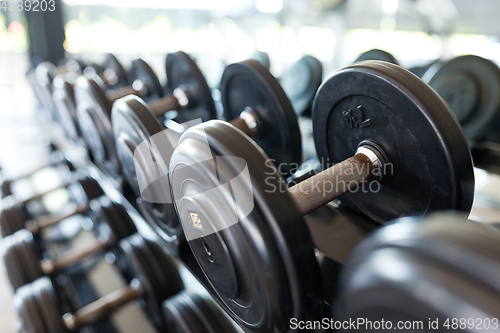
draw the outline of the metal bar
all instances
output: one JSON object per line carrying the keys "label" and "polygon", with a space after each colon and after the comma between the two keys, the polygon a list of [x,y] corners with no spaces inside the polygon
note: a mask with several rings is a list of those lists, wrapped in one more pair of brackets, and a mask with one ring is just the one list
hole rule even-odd
{"label": "metal bar", "polygon": [[348,191],[362,182],[372,179],[374,167],[370,159],[365,154],[357,154],[352,157],[329,168],[289,188],[290,193],[295,200],[296,204],[304,215],[325,204],[331,201],[340,195]]}

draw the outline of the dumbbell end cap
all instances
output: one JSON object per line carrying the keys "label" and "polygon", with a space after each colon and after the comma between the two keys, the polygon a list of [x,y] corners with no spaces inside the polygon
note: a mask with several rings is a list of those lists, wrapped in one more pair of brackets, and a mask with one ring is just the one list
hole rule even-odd
{"label": "dumbbell end cap", "polygon": [[70,330],[72,331],[76,329],[76,318],[73,314],[69,313],[65,313],[62,317],[66,327]]}

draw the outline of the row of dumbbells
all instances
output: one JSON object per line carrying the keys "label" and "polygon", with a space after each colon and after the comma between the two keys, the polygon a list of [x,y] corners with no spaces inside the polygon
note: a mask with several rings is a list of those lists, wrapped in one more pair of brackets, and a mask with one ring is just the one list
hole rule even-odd
{"label": "row of dumbbells", "polygon": [[[178,271],[178,263],[155,242],[139,235],[133,219],[123,205],[107,197],[95,178],[77,168],[67,159],[59,159],[60,153],[55,151],[55,164],[60,170],[64,165],[73,179],[65,186],[71,198],[61,211],[55,214],[36,216],[31,215],[28,210],[29,202],[42,199],[42,193],[19,202],[12,193],[2,199],[1,227],[3,239],[3,258],[12,287],[15,291],[14,302],[20,321],[19,332],[65,332],[74,331],[102,320],[127,303],[139,300],[157,329],[162,332],[236,332],[235,327],[210,297],[192,290],[185,290],[183,281]],[[116,255],[119,268],[131,281],[127,286],[77,309],[67,300],[71,298],[59,284],[61,274],[71,276],[71,269],[89,258],[104,255],[109,250]],[[49,247],[53,239],[44,236],[44,230],[55,228],[75,214],[83,215],[92,221],[94,240],[65,251],[56,256]]]}
{"label": "row of dumbbells", "polygon": [[[433,211],[446,210],[469,211],[472,205],[474,182],[471,158],[466,139],[456,118],[446,104],[431,87],[409,72],[396,65],[371,61],[358,63],[335,72],[324,81],[314,97],[312,117],[316,150],[325,170],[289,188],[283,177],[290,175],[301,161],[301,146],[296,115],[287,96],[277,81],[264,67],[253,61],[246,61],[228,66],[223,75],[220,88],[225,117],[230,123],[212,120],[187,129],[177,142],[171,142],[166,135],[155,141],[155,134],[174,132],[168,121],[182,122],[202,118],[207,111],[202,101],[214,102],[211,98],[203,99],[198,85],[207,86],[193,61],[181,52],[167,56],[167,77],[171,83],[170,70],[184,72],[180,77],[189,82],[173,89],[173,95],[157,102],[164,105],[156,113],[157,104],[146,104],[135,96],[127,96],[117,99],[105,97],[102,84],[95,88],[98,77],[80,79],[84,88],[80,94],[75,88],[76,112],[82,135],[99,164],[113,166],[115,174],[123,175],[134,190],[145,218],[166,241],[187,242],[219,302],[240,325],[254,332],[285,332],[292,317],[301,320],[317,318],[324,314],[323,283],[334,276],[322,277],[315,253],[315,244],[302,216],[338,198],[340,207],[346,207],[374,221],[384,223],[402,216],[416,215],[422,217]],[[151,197],[146,200],[140,179],[150,185]],[[440,229],[441,222],[415,223],[417,235],[421,227],[431,224]],[[361,191],[359,186],[376,184],[376,190]],[[456,225],[472,223],[456,217]],[[169,67],[169,58],[182,60]]]}

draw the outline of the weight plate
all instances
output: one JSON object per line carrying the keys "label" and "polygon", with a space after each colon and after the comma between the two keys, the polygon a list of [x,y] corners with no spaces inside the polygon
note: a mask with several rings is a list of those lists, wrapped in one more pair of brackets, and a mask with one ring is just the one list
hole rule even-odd
{"label": "weight plate", "polygon": [[286,188],[286,184],[275,168],[266,164],[267,158],[256,144],[234,127],[222,121],[210,121],[190,128],[184,133],[171,159],[169,175],[176,209],[187,239],[195,257],[218,297],[218,301],[239,324],[253,332],[283,332],[289,327],[290,319],[307,320],[314,319],[321,310],[321,279],[310,234],[301,214],[295,209],[291,196],[278,188]]}
{"label": "weight plate", "polygon": [[489,60],[476,56],[469,55],[455,58],[447,62],[434,64],[422,77],[448,104],[457,117],[468,140],[471,141],[480,140],[499,128],[498,123],[500,119],[500,68]]}
{"label": "weight plate", "polygon": [[224,110],[224,119],[231,120],[239,117],[242,111],[249,110],[256,118],[258,125],[258,132],[251,137],[266,153],[273,161],[285,178],[291,174],[301,163],[302,152],[301,145],[301,137],[297,117],[289,100],[276,79],[261,65],[257,61],[248,60],[242,62],[229,65],[224,72],[221,82],[221,98]]}
{"label": "weight plate", "polygon": [[409,71],[421,78],[425,75],[425,74],[434,64],[438,63],[439,60],[436,60],[421,66],[416,66],[409,69]]}
{"label": "weight plate", "polygon": [[355,63],[363,61],[372,60],[382,61],[390,63],[397,65],[399,65],[399,64],[396,58],[390,53],[386,51],[379,49],[371,49],[361,54],[354,62]]}
{"label": "weight plate", "polygon": [[[500,288],[498,280],[500,257],[500,231],[494,227],[466,220],[466,216],[455,214],[436,214],[426,219],[410,218],[400,219],[395,223],[380,230],[361,243],[352,253],[342,274],[338,304],[344,318],[367,318],[373,320],[377,317],[392,321],[404,319],[421,320],[425,318],[442,319],[441,324],[448,318],[454,318],[463,313],[476,313],[475,318],[497,318],[500,313],[496,305]],[[398,271],[407,273],[394,275],[387,267],[398,267]],[[432,293],[440,297],[430,297]]]}
{"label": "weight plate", "polygon": [[26,284],[35,280],[43,276],[44,274],[39,264],[42,259],[41,254],[41,249],[37,245],[34,238],[32,233],[27,230],[21,230],[10,236],[14,238],[12,245],[16,252],[17,258],[21,259],[20,260],[20,266],[24,271],[27,279],[23,281],[25,285]]}
{"label": "weight plate", "polygon": [[18,254],[16,243],[16,238],[9,236],[4,238],[4,243],[2,251],[2,255],[6,269],[7,275],[9,279],[11,285],[14,291],[29,282],[27,275],[23,269],[21,261],[22,259]]}
{"label": "weight plate", "polygon": [[[149,313],[156,321],[159,325],[164,326],[161,314],[161,303],[166,299],[185,289],[176,265],[172,258],[165,253],[158,244],[139,235],[135,234],[121,241],[119,247],[124,254],[132,276],[140,281],[144,291],[143,299]],[[163,332],[165,327],[162,327]]]}
{"label": "weight plate", "polygon": [[184,291],[170,298],[163,303],[163,312],[167,325],[167,332],[172,333],[236,333],[237,331],[228,319],[211,299],[207,296],[190,291]]}
{"label": "weight plate", "polygon": [[28,284],[18,289],[15,295],[13,300],[16,311],[21,325],[20,332],[52,333],[48,332],[44,324],[44,320],[43,315],[37,305],[33,292],[33,288],[31,284]]}
{"label": "weight plate", "polygon": [[124,206],[103,196],[95,201],[97,202],[91,206],[96,213],[97,225],[94,229],[98,237],[107,240],[111,240],[112,246],[116,246],[120,240],[130,236],[137,232],[137,229],[132,219]]}
{"label": "weight plate", "polygon": [[351,191],[340,197],[341,202],[350,206],[355,206],[362,212],[376,221],[383,222],[411,214],[423,215],[428,212],[438,210],[452,210],[469,211],[473,201],[474,179],[472,163],[466,140],[454,115],[444,102],[429,86],[405,69],[385,62],[367,61],[350,66],[337,72],[324,82],[317,93],[313,108],[313,124],[316,149],[324,167],[340,162],[354,155],[359,144],[366,139],[379,145],[388,157],[389,163],[385,170],[389,175],[380,183],[368,183],[376,186]]}
{"label": "weight plate", "polygon": [[37,83],[35,70],[31,69],[26,75],[26,78],[30,87],[32,90],[36,101],[38,105],[36,106],[43,108],[44,105],[42,93],[40,88]]}
{"label": "weight plate", "polygon": [[22,203],[17,202],[13,195],[2,199],[2,208],[0,211],[0,224],[2,237],[5,237],[25,228],[25,222],[30,218],[28,213],[25,207]]}
{"label": "weight plate", "polygon": [[54,103],[52,97],[52,82],[55,76],[58,74],[57,69],[52,63],[48,62],[43,62],[38,64],[35,70],[36,82],[37,86],[39,87],[40,95],[42,99],[42,105],[52,118],[52,119],[58,123],[59,119],[56,112]]}
{"label": "weight plate", "polygon": [[[104,68],[105,68],[104,74],[106,77],[111,76],[115,79],[116,83],[113,86],[122,87],[128,85],[128,80],[127,73],[122,65],[116,57],[116,56],[111,53],[107,53],[105,56]],[[107,71],[112,71],[109,75]]]}
{"label": "weight plate", "polygon": [[111,114],[111,104],[106,95],[106,89],[103,82],[96,75],[92,78],[87,78],[81,75],[77,80],[75,87],[75,98],[77,105],[77,114],[78,124],[82,132],[82,136],[88,147],[94,159],[98,164],[106,166],[112,172],[119,173],[120,169],[119,163],[116,156],[115,146],[110,118]]}
{"label": "weight plate", "polygon": [[162,85],[161,85],[157,76],[149,65],[142,59],[137,59],[132,61],[132,74],[134,78],[134,82],[141,82],[146,89],[146,92],[143,96],[141,93],[141,97],[147,102],[153,101],[158,99],[164,96],[164,91]]}
{"label": "weight plate", "polygon": [[[136,197],[144,199],[142,208],[147,210],[148,220],[163,239],[169,239],[182,233],[171,199],[170,188],[167,177],[170,158],[174,145],[166,135],[159,135],[164,129],[153,114],[142,100],[134,96],[128,96],[116,101],[113,106],[112,121],[117,153],[125,178],[134,191]],[[142,193],[139,187],[138,174],[144,178],[144,182],[149,185]],[[138,161],[141,169],[136,169]],[[139,145],[140,149],[136,150]]]}
{"label": "weight plate", "polygon": [[0,186],[0,191],[1,198],[3,198],[9,196],[13,194],[11,190],[12,181],[11,181],[7,179],[1,179]]}
{"label": "weight plate", "polygon": [[53,86],[52,90],[53,90],[52,96],[61,125],[66,134],[72,141],[77,142],[79,141],[80,134],[80,130],[77,126],[76,109],[73,87],[68,80],[73,80],[73,85],[76,78],[76,76],[72,79],[68,77],[72,74],[63,75],[57,75],[54,79],[52,84]]}
{"label": "weight plate", "polygon": [[258,62],[268,70],[270,69],[270,59],[268,54],[264,52],[260,51],[255,51],[250,58],[252,60],[254,60]]}
{"label": "weight plate", "polygon": [[32,288],[34,297],[43,317],[48,333],[58,333],[69,332],[59,312],[59,303],[52,283],[49,278],[45,277],[46,278],[41,278],[32,283]]}
{"label": "weight plate", "polygon": [[78,176],[78,180],[70,184],[67,188],[71,201],[75,203],[79,207],[83,207],[89,204],[90,201],[104,195],[104,192],[96,179],[89,175],[81,172]]}
{"label": "weight plate", "polygon": [[189,103],[187,107],[179,111],[178,115],[175,119],[177,122],[182,123],[197,119],[204,121],[217,118],[216,108],[212,96],[211,91],[202,73],[194,61],[185,52],[180,51],[168,54],[166,60],[166,73],[168,81],[168,87],[171,92],[178,88],[182,89],[188,97]]}
{"label": "weight plate", "polygon": [[322,66],[320,61],[314,57],[306,55],[294,64],[280,79],[280,84],[290,100],[295,111],[299,115],[310,113],[310,109],[316,92],[320,85],[322,80]]}

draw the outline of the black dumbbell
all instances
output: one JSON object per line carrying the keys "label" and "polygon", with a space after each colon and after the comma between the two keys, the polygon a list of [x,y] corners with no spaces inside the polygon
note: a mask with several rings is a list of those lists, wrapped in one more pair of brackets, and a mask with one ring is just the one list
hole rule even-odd
{"label": "black dumbbell", "polygon": [[28,72],[28,79],[37,99],[38,99],[39,103],[48,114],[50,118],[54,120],[56,123],[59,122],[57,111],[52,99],[52,94],[53,88],[52,83],[55,77],[59,74],[73,73],[74,74],[81,74],[87,65],[83,61],[73,60],[67,60],[64,64],[57,67],[52,63],[47,61],[39,63],[33,71]]}
{"label": "black dumbbell", "polygon": [[467,55],[456,57],[447,61],[439,61],[432,64],[422,76],[423,81],[427,83],[445,100],[457,117],[468,140],[474,142],[485,139],[489,134],[497,132],[500,128],[499,124],[500,120],[500,68],[493,62],[478,56]]}
{"label": "black dumbbell", "polygon": [[182,122],[192,119],[201,118],[205,120],[216,118],[216,112],[210,90],[199,69],[186,53],[179,52],[168,55],[166,65],[169,89],[173,90],[173,95],[164,97],[163,90],[156,76],[152,70],[143,60],[139,59],[133,62],[133,68],[137,78],[133,85],[108,93],[98,79],[79,78],[76,85],[75,92],[78,107],[77,114],[79,124],[83,131],[83,136],[94,158],[98,163],[106,165],[108,169],[115,173],[120,174],[120,167],[116,156],[115,145],[111,128],[111,110],[113,102],[122,97],[132,94],[138,95],[148,103],[150,108],[158,118],[170,111],[176,110],[177,114],[176,120]]}
{"label": "black dumbbell", "polygon": [[55,289],[49,277],[43,277],[18,289],[14,297],[14,303],[21,323],[21,331],[38,333],[49,332],[69,332],[77,330],[108,316],[120,307],[132,301],[141,299],[146,311],[161,331],[165,329],[161,306],[163,301],[183,290],[184,286],[173,259],[164,252],[158,244],[136,234],[120,242],[120,249],[128,262],[131,275],[135,277],[127,286],[117,290],[89,304],[73,313],[68,313],[61,315]]}
{"label": "black dumbbell", "polygon": [[191,291],[185,290],[163,302],[162,307],[166,322],[166,331],[170,333],[234,333],[238,332],[228,318],[210,297]]}
{"label": "black dumbbell", "polygon": [[382,61],[390,63],[397,65],[399,65],[399,63],[395,57],[390,53],[384,50],[380,49],[371,49],[359,55],[357,59],[354,62],[354,63],[371,60]]}
{"label": "black dumbbell", "polygon": [[81,72],[76,73],[72,72],[63,74],[58,74],[52,81],[52,96],[59,121],[68,138],[75,142],[80,143],[81,133],[76,116],[76,105],[74,93],[74,85],[78,76],[82,74],[90,76],[98,75],[108,87],[114,89],[128,85],[128,75],[119,61],[113,54],[109,53],[105,55],[105,60],[103,65],[86,66]]}
{"label": "black dumbbell", "polygon": [[321,62],[313,56],[305,55],[299,60],[287,71],[280,77],[280,83],[291,102],[294,109],[297,115],[311,116],[312,102],[317,91],[322,81],[323,70]]}
{"label": "black dumbbell", "polygon": [[[432,87],[445,101],[457,117],[468,140],[472,142],[484,139],[490,134],[495,132],[499,129],[500,115],[500,68],[493,62],[478,56],[470,55],[456,57],[447,61],[436,60],[428,64],[409,69]],[[380,50],[371,50],[361,55],[358,59],[383,60],[397,64],[396,60],[390,53]]]}
{"label": "black dumbbell", "polygon": [[[255,143],[227,123],[212,121],[187,129],[170,159],[169,178],[175,206],[186,238],[199,264],[223,306],[241,326],[254,332],[287,331],[292,317],[301,320],[315,319],[321,311],[322,285],[311,236],[302,215],[338,197],[342,206],[353,208],[373,220],[383,222],[408,214],[422,215],[435,210],[453,210],[469,211],[472,204],[474,185],[473,167],[466,140],[454,115],[434,90],[410,72],[396,65],[374,61],[358,63],[338,71],[323,82],[315,98],[313,113],[315,144],[325,170],[290,188]],[[249,170],[246,177],[241,175],[242,170]],[[379,185],[365,189],[362,185]]]}
{"label": "black dumbbell", "polygon": [[34,170],[27,174],[17,176],[17,177],[8,179],[0,177],[0,194],[1,198],[12,195],[12,185],[17,181],[33,176],[35,173],[47,168],[52,167],[56,168],[59,173],[63,174],[68,174],[68,172],[74,172],[76,169],[72,162],[60,151],[53,151],[50,156],[50,162]]}
{"label": "black dumbbell", "polygon": [[121,240],[137,232],[135,225],[127,211],[122,205],[103,196],[93,201],[90,205],[89,215],[93,215],[94,231],[97,237],[94,241],[86,243],[82,246],[65,252],[53,259],[42,258],[42,249],[31,232],[25,229],[4,238],[3,258],[12,287],[16,289],[45,275],[53,275],[78,263],[83,259],[116,247]]}
{"label": "black dumbbell", "polygon": [[3,237],[10,235],[19,230],[27,229],[34,234],[38,234],[43,229],[57,224],[61,221],[72,216],[88,212],[90,201],[105,194],[96,179],[85,173],[78,173],[77,180],[70,183],[65,187],[69,194],[71,204],[67,204],[57,213],[45,215],[39,217],[31,216],[26,207],[26,202],[40,198],[38,196],[22,201],[18,201],[11,197],[7,197],[2,200],[3,207],[0,211],[0,221],[1,233]]}
{"label": "black dumbbell", "polygon": [[[467,220],[463,214],[440,213],[424,219],[414,218],[403,218],[379,230],[359,244],[351,254],[341,275],[334,316],[338,321],[363,319],[380,323],[382,317],[386,323],[386,331],[395,329],[399,321],[406,320],[417,323],[423,322],[424,329],[414,327],[413,331],[424,331],[428,329],[440,332],[450,331],[475,332],[477,327],[489,327],[493,333],[500,328],[498,303],[500,267],[500,231],[497,227]],[[355,331],[366,332],[374,332],[369,326],[362,325]]]}
{"label": "black dumbbell", "polygon": [[270,58],[268,54],[262,51],[256,50],[250,57],[249,59],[254,60],[258,62],[268,70],[270,70]]}
{"label": "black dumbbell", "polygon": [[[286,95],[276,79],[259,63],[252,59],[227,66],[222,77],[221,94],[225,117],[234,126],[253,138],[267,154],[277,162],[283,174],[288,175],[301,163],[301,138],[296,115]],[[146,218],[164,239],[172,241],[174,236],[179,236],[182,232],[171,203],[171,195],[165,177],[170,156],[175,144],[167,141],[167,136],[160,134],[164,129],[145,105],[135,97],[127,97],[116,101],[113,110],[113,129],[119,158],[126,178],[138,197],[144,197],[141,209]],[[138,176],[151,185],[142,194],[138,182]],[[138,162],[142,167],[137,171],[135,158],[145,158]],[[153,143],[156,134],[159,142]],[[135,148],[142,144],[139,150]]]}

